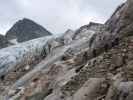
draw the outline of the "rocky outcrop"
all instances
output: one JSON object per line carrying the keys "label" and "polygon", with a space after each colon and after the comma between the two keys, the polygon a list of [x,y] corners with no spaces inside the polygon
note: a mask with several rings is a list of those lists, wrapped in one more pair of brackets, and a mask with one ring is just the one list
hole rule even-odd
{"label": "rocky outcrop", "polygon": [[17,39],[18,42],[22,42],[37,38],[45,36],[51,35],[51,33],[40,25],[38,24],[37,24],[31,20],[29,19],[23,18],[25,19],[20,20],[14,24],[12,28],[6,33],[6,38],[9,40]]}
{"label": "rocky outcrop", "polygon": [[66,31],[63,35],[62,37],[61,35],[61,38],[64,43],[65,45],[66,43],[66,45],[71,43],[73,40],[73,36],[74,38],[75,32],[72,30],[70,29]]}
{"label": "rocky outcrop", "polygon": [[[78,39],[84,37],[88,38],[92,36],[93,34],[102,30],[103,29],[105,29],[103,27],[105,26],[103,24],[90,22],[88,25],[85,25],[81,27],[77,30],[76,31],[74,36],[73,39]],[[85,35],[86,35],[86,36],[85,37]]]}
{"label": "rocky outcrop", "polygon": [[120,36],[126,35],[130,35],[130,34],[132,35],[133,24],[132,20],[133,22],[133,16],[132,11],[133,13],[133,6],[132,8],[133,1],[131,0],[126,0],[128,1],[117,8],[117,9],[111,17],[106,23],[107,26],[108,24],[108,30],[109,28],[110,32],[115,33],[119,33],[122,35]]}

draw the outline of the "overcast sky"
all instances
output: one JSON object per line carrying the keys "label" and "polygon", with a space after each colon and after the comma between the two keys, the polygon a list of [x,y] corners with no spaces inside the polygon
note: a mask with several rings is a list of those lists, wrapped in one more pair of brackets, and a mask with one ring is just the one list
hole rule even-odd
{"label": "overcast sky", "polygon": [[106,21],[118,5],[122,3],[122,2],[126,0],[0,0],[0,32],[1,34],[5,34],[5,33],[16,21],[25,17],[31,19],[40,24],[50,31],[55,34],[60,33],[62,33],[68,29],[76,29],[83,25],[87,24],[91,21],[93,21],[103,23]]}

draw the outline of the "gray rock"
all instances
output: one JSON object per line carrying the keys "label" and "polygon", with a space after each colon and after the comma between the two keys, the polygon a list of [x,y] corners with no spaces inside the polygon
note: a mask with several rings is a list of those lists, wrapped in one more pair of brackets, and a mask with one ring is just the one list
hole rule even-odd
{"label": "gray rock", "polygon": [[133,93],[130,93],[125,100],[133,100]]}
{"label": "gray rock", "polygon": [[106,23],[107,26],[108,24],[108,28],[110,32],[115,33],[120,33],[121,36],[126,35],[126,36],[133,35],[132,33],[133,31],[133,16],[132,11],[133,13],[133,6],[132,8],[133,2],[132,0],[127,0],[127,2],[118,7],[111,17]]}
{"label": "gray rock", "polygon": [[69,29],[69,30],[66,31],[61,38],[62,39],[63,39],[65,45],[70,44],[72,42],[75,32],[74,31]]}

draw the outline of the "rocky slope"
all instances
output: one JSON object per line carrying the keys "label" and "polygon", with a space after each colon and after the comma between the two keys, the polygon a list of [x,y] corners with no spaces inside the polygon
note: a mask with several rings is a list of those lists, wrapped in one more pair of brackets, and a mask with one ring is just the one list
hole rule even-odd
{"label": "rocky slope", "polygon": [[[88,25],[86,25],[75,31],[68,30],[63,36],[50,38],[39,48],[36,46],[31,49],[31,53],[23,52],[23,55],[27,54],[31,55],[40,54],[36,57],[40,58],[36,64],[32,63],[37,60],[32,60],[30,64],[29,63],[19,66],[15,66],[20,63],[14,59],[15,63],[11,66],[7,66],[10,70],[5,74],[1,75],[0,86],[0,96],[2,100],[132,100],[133,96],[133,39],[132,30],[133,32],[132,23],[133,23],[132,16],[132,4],[133,4],[132,0],[127,0],[127,2],[119,7],[118,8],[111,17],[104,25],[95,23],[91,23]],[[6,61],[1,67],[0,65],[0,71],[5,71],[1,68],[6,68],[7,64],[9,60],[4,60]],[[18,47],[17,45],[13,47],[6,48],[6,51],[11,52],[12,49]],[[0,57],[0,61],[7,57],[8,58],[13,57],[12,53],[11,55]],[[31,47],[35,41],[41,41],[37,39],[32,41],[27,47]],[[30,57],[24,57],[25,62]],[[35,52],[34,52],[36,47],[39,49]],[[17,51],[13,55],[18,55]],[[42,54],[45,55],[42,59]],[[27,44],[26,41],[23,45]],[[20,48],[23,50],[24,47]],[[18,60],[21,62],[22,59]],[[0,53],[4,51],[0,51]]]}
{"label": "rocky slope", "polygon": [[132,30],[133,26],[132,19],[133,21],[133,16],[132,11],[133,13],[133,6],[132,8],[133,1],[131,0],[126,0],[128,1],[124,4],[120,5],[117,9],[113,14],[111,18],[106,22],[106,25],[108,25],[109,31],[113,33],[115,32],[116,33],[127,34],[127,33],[132,35]]}
{"label": "rocky slope", "polygon": [[12,28],[6,33],[6,37],[8,40],[12,40],[16,39],[18,42],[22,42],[37,38],[45,36],[51,35],[51,33],[40,25],[39,25],[31,20],[29,19],[23,18],[25,19],[20,20],[14,24]]}

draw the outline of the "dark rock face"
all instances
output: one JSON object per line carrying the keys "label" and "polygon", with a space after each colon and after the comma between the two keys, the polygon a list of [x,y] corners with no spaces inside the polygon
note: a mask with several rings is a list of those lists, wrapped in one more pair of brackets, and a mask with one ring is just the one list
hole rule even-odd
{"label": "dark rock face", "polygon": [[0,49],[3,48],[4,48],[10,45],[10,44],[6,38],[2,35],[0,35]]}
{"label": "dark rock face", "polygon": [[17,39],[18,42],[22,42],[37,38],[49,35],[51,35],[51,33],[44,28],[42,26],[37,24],[31,20],[25,18],[22,20],[20,20],[14,24],[12,28],[6,33],[6,37],[8,40]]}

